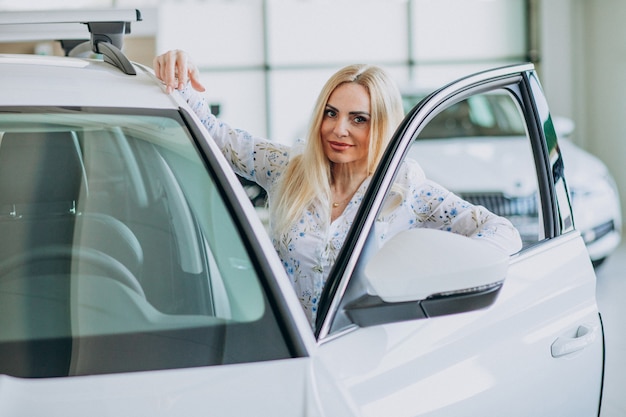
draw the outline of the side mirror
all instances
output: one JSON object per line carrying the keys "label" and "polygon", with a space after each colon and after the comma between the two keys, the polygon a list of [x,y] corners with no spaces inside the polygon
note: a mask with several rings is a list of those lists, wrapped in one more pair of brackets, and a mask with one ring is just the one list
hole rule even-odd
{"label": "side mirror", "polygon": [[431,317],[472,311],[487,307],[495,301],[505,278],[509,262],[509,256],[492,245],[449,232],[418,228],[403,232],[395,236],[373,255],[364,270],[369,293],[346,306],[346,313],[358,325],[364,327],[378,324]]}

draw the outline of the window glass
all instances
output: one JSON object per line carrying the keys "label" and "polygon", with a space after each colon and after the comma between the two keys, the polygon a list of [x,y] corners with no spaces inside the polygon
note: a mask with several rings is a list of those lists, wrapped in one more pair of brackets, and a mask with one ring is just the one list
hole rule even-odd
{"label": "window glass", "polygon": [[[419,138],[428,139],[473,138],[480,136],[493,137],[523,136],[526,134],[524,121],[515,102],[508,94],[503,92],[499,94],[490,94],[476,95],[448,107],[423,128]],[[403,97],[404,107],[407,112],[426,96],[422,94],[410,94]]]}
{"label": "window glass", "polygon": [[540,223],[540,208],[535,167],[532,150],[521,111],[515,100],[508,92],[502,90],[494,93],[476,95],[448,107],[432,119],[418,136],[410,150],[409,157],[418,161],[427,177],[459,195],[471,203],[483,206],[496,214],[509,218],[518,229],[526,246],[538,241],[544,236]]}
{"label": "window glass", "polygon": [[153,115],[65,113],[0,114],[0,229],[3,237],[0,248],[0,373],[26,377],[60,376],[162,369],[264,360],[288,357],[289,352],[252,262],[215,181],[211,178],[191,139],[176,113]]}

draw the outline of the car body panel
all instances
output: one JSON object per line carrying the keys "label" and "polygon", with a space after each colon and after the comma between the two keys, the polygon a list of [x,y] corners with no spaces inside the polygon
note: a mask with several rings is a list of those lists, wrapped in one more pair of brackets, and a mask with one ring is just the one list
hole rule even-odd
{"label": "car body panel", "polygon": [[274,361],[251,364],[125,374],[123,379],[118,374],[54,379],[21,379],[0,375],[0,414],[15,416],[49,415],[54,416],[70,415],[111,416],[127,415],[140,416],[199,416],[208,414],[224,416],[260,415],[309,417],[327,415],[356,416],[355,411],[348,406],[335,384],[319,366],[315,366],[309,357],[285,361]]}
{"label": "car body panel", "polygon": [[566,139],[559,142],[564,157],[568,183],[575,184],[571,188],[575,225],[580,230],[592,260],[604,260],[618,247],[621,241],[622,221],[622,211],[617,187],[613,178],[605,164],[598,158],[584,151]]}
{"label": "car body panel", "polygon": [[[585,249],[578,236],[564,236],[552,244],[549,251],[532,249],[512,259],[506,281],[494,305],[485,310],[425,320],[358,329],[331,340],[321,346],[321,354],[338,380],[343,382],[366,416],[393,415],[401,416],[498,415],[496,403],[516,405],[507,408],[506,414],[512,416],[545,415],[597,415],[602,377],[602,332],[597,307],[593,301],[594,283],[589,280],[591,266],[584,256]],[[550,347],[560,337],[573,337],[578,327],[585,323],[594,328],[595,338],[589,347],[560,358],[552,358]],[[558,270],[549,267],[557,259],[566,259],[568,267]],[[520,402],[520,395],[530,400]],[[355,352],[347,357],[343,352]]]}

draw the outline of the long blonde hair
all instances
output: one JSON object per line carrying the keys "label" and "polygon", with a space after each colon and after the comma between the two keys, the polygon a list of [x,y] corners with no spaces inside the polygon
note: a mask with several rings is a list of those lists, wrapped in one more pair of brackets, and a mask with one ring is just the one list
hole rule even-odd
{"label": "long blonde hair", "polygon": [[324,153],[321,137],[321,126],[327,103],[332,92],[339,86],[345,83],[356,83],[364,87],[369,92],[371,118],[368,159],[368,176],[374,172],[396,128],[404,116],[400,94],[396,85],[387,73],[379,67],[365,64],[357,64],[344,67],[331,76],[324,86],[316,102],[309,126],[304,152],[293,157],[286,170],[282,173],[277,194],[277,200],[273,202],[272,228],[276,237],[284,235],[289,229],[316,200],[320,209],[327,208],[327,213],[316,213],[321,216],[330,216],[331,163]]}

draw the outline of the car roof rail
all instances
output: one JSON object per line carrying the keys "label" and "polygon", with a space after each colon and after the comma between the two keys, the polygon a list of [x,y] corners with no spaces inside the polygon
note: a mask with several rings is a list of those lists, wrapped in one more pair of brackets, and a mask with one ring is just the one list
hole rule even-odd
{"label": "car roof rail", "polygon": [[[6,12],[0,13],[0,42],[34,41],[55,40],[59,41],[67,56],[76,56],[83,52],[90,51],[102,55],[105,62],[110,63],[129,75],[137,75],[134,67],[122,51],[124,35],[129,34],[131,22],[142,21],[141,12],[137,9],[104,9],[102,10],[59,10]],[[87,26],[90,36],[86,36],[83,25]]]}

